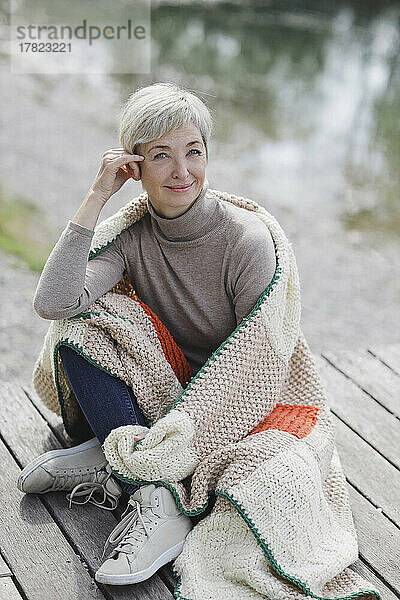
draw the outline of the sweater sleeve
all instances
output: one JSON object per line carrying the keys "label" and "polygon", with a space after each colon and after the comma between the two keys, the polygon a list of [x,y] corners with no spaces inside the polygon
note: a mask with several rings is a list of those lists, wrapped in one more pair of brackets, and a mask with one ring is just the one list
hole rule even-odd
{"label": "sweater sleeve", "polygon": [[49,256],[41,274],[33,299],[33,308],[39,316],[45,319],[60,319],[74,316],[85,310],[91,303],[108,291],[119,281],[123,278],[125,267],[125,259],[115,240],[96,257],[88,261],[91,243],[94,231],[73,222],[69,221]]}
{"label": "sweater sleeve", "polygon": [[274,275],[276,267],[276,258],[273,240],[269,230],[261,223],[249,229],[240,238],[237,242],[233,252],[232,262],[235,268],[231,283],[232,302],[234,307],[237,325],[251,312],[260,296],[268,286]]}

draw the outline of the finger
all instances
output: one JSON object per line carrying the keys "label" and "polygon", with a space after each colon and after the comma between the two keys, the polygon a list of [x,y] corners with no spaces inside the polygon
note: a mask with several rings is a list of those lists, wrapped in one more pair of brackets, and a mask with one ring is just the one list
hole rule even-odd
{"label": "finger", "polygon": [[120,153],[122,154],[113,154],[112,158],[116,159],[114,160],[119,160],[124,159],[126,163],[128,162],[143,161],[145,157],[141,155],[135,155],[124,153]]}
{"label": "finger", "polygon": [[127,152],[123,147],[120,147],[116,148],[112,148],[107,151],[109,152],[114,152],[125,153]]}
{"label": "finger", "polygon": [[123,164],[120,168],[128,175],[136,181],[137,181],[141,178],[140,177],[132,167],[128,164],[124,165]]}
{"label": "finger", "polygon": [[134,158],[140,157],[144,158],[144,156],[142,155],[136,154],[132,154],[128,153],[122,149],[123,150],[117,149],[112,149],[108,151],[108,153],[118,156],[126,155],[129,157],[136,157]]}
{"label": "finger", "polygon": [[140,161],[144,160],[145,156],[135,154],[131,154],[124,152],[110,150],[110,151],[105,152],[103,156],[112,159],[113,161],[124,160],[125,160],[125,163],[129,162]]}
{"label": "finger", "polygon": [[131,177],[135,176],[134,175],[134,173],[131,167],[127,164],[125,164],[120,167],[125,173]]}
{"label": "finger", "polygon": [[133,162],[135,163],[127,163],[126,166],[128,170],[128,172],[134,179],[138,181],[141,177],[141,172],[137,162]]}

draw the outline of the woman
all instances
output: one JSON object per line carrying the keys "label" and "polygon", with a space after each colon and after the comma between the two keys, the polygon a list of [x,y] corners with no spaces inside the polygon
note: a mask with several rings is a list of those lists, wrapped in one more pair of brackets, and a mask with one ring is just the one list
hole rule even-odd
{"label": "woman", "polygon": [[[136,90],[128,100],[121,115],[120,138],[122,146],[105,152],[98,173],[82,204],[63,232],[48,259],[41,275],[33,302],[36,312],[44,319],[65,319],[79,314],[122,279],[126,271],[139,297],[152,309],[165,325],[182,351],[195,375],[208,358],[250,312],[274,276],[276,261],[273,240],[265,225],[251,212],[218,200],[208,189],[206,174],[212,119],[207,107],[196,95],[173,84],[159,83]],[[145,423],[132,389],[122,381],[98,369],[69,347],[63,346],[59,349],[63,365],[74,393],[95,437],[73,448],[53,451],[37,458],[22,471],[18,484],[21,491],[35,493],[59,490],[68,490],[70,499],[90,495],[85,499],[111,509],[115,507],[122,490],[131,495],[130,506],[141,504],[137,519],[127,529],[117,547],[96,573],[96,581],[109,584],[134,583],[145,580],[163,565],[179,555],[186,536],[192,526],[190,518],[180,512],[170,491],[154,484],[136,487],[114,478],[100,446],[113,429],[123,425]],[[148,196],[148,211],[141,219],[125,230],[100,254],[88,263],[88,255],[98,217],[104,205],[131,178],[140,181]],[[99,488],[104,493],[100,503],[93,494]],[[120,523],[111,534],[108,541],[121,530]]]}

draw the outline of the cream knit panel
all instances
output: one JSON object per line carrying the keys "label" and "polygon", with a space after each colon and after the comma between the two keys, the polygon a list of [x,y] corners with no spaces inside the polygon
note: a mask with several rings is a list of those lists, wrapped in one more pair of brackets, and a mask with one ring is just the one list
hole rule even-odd
{"label": "cream knit panel", "polygon": [[299,335],[292,355],[290,359],[288,371],[282,394],[285,398],[285,403],[290,404],[299,404],[316,406],[327,410],[326,393],[314,359],[301,329],[299,329]]}
{"label": "cream knit panel", "polygon": [[149,429],[145,438],[135,445],[133,438],[135,434],[140,433],[146,429],[140,426],[123,426],[112,430],[105,440],[103,446],[104,453],[111,466],[123,476],[133,479],[142,479],[148,481],[156,481],[161,480],[172,483],[180,480],[191,474],[199,463],[198,458],[190,447],[194,434],[194,428],[192,422],[185,413],[175,410],[161,419]]}
{"label": "cream knit panel", "polygon": [[282,397],[285,404],[289,404],[309,406],[314,406],[320,409],[317,417],[317,421],[310,433],[303,439],[309,446],[321,470],[323,481],[327,474],[331,463],[335,430],[331,412],[327,404],[324,388],[311,352],[302,332],[301,331],[289,365],[288,375],[282,391]]}
{"label": "cream knit panel", "polygon": [[227,491],[243,506],[247,514],[250,514],[255,527],[266,540],[273,555],[286,573],[295,575],[308,586],[315,594],[320,595],[324,584],[357,559],[358,551],[356,540],[346,527],[342,527],[332,511],[323,490],[319,467],[307,445],[301,439],[297,444],[273,457],[251,473],[250,477]]}
{"label": "cream knit panel", "polygon": [[[182,579],[179,592],[182,597],[194,600],[208,600],[212,598],[239,598],[243,600],[304,600],[311,597],[289,581],[278,576],[251,530],[227,499],[218,497],[212,513],[199,522],[188,534],[182,552],[173,563],[173,568]],[[371,589],[371,584],[352,570],[347,567],[323,586],[321,596],[327,598],[345,597],[364,589]],[[375,600],[376,596],[368,595],[358,596],[359,600]],[[269,544],[268,536],[265,541]]]}
{"label": "cream knit panel", "polygon": [[228,501],[222,498],[218,498],[212,513],[199,522],[187,535],[182,552],[173,563],[173,568],[182,579],[179,591],[181,597],[193,600],[208,600],[212,598],[231,598],[243,600],[259,600],[263,598],[271,600],[302,600],[306,597],[292,585],[277,577],[265,555],[248,526]]}

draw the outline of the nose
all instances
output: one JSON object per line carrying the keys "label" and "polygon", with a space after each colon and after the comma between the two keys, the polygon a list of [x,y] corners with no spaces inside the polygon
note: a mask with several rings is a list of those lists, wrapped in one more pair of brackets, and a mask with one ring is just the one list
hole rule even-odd
{"label": "nose", "polygon": [[189,170],[185,159],[176,158],[173,163],[172,177],[175,179],[178,179],[182,181],[186,181],[189,173]]}

